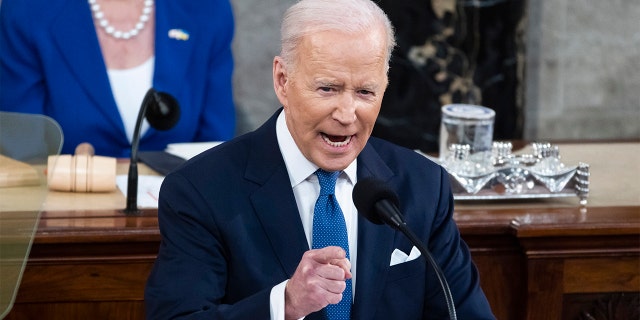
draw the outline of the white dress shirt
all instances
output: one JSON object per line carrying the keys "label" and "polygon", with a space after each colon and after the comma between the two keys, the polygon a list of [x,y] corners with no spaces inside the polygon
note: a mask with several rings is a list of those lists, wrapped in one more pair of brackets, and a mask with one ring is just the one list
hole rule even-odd
{"label": "white dress shirt", "polygon": [[[304,157],[294,141],[287,127],[285,120],[285,113],[283,110],[278,117],[276,127],[278,144],[284,159],[294,194],[309,247],[311,246],[314,207],[320,192],[320,188],[317,176],[314,173],[319,167]],[[352,200],[352,191],[356,181],[357,163],[355,159],[339,176],[336,183],[335,194],[344,216],[348,236],[352,278],[352,294],[355,295],[356,281],[357,235],[357,211]],[[288,279],[272,288],[270,297],[271,319],[276,320],[284,320],[285,304],[285,287]]]}

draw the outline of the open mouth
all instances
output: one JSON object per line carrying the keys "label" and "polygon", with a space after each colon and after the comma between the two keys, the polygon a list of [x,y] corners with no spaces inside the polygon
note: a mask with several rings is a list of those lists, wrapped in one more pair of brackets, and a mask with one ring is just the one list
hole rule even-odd
{"label": "open mouth", "polygon": [[352,136],[351,135],[347,136],[337,136],[329,135],[322,133],[322,137],[326,143],[334,147],[342,147],[348,145],[351,140]]}

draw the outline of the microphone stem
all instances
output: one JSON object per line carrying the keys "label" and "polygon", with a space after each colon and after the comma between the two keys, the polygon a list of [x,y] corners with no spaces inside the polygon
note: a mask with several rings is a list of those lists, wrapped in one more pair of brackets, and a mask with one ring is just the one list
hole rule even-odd
{"label": "microphone stem", "polygon": [[397,229],[406,235],[409,239],[419,250],[425,258],[431,265],[435,271],[439,282],[443,290],[449,314],[450,320],[457,320],[455,308],[452,295],[444,274],[440,267],[439,267],[429,251],[427,249],[412,231],[411,231],[404,222],[397,225]]}
{"label": "microphone stem", "polygon": [[151,94],[156,91],[150,88],[143,100],[143,102],[139,111],[137,119],[132,138],[130,162],[128,174],[126,207],[123,212],[128,215],[133,215],[139,213],[137,206],[138,176],[137,162],[138,158],[137,156],[139,145],[141,126],[145,116],[148,103],[146,100],[151,99]]}
{"label": "microphone stem", "polygon": [[127,201],[125,211],[126,214],[134,214],[138,213],[137,202],[138,177],[138,168],[136,162],[131,162],[129,168],[127,186]]}
{"label": "microphone stem", "polygon": [[150,93],[148,92],[144,99],[140,109],[138,115],[132,138],[130,162],[137,165],[137,156],[139,145],[141,127],[145,116],[148,103],[144,103],[150,98]]}

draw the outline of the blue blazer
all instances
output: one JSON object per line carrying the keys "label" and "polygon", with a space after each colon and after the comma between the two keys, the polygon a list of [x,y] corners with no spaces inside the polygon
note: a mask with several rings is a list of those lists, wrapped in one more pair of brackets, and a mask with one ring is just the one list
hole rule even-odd
{"label": "blue blazer", "polygon": [[[63,153],[73,153],[77,144],[87,141],[94,145],[96,154],[126,158],[130,152],[130,145],[112,93],[90,10],[86,1],[72,0],[2,0],[0,12],[0,110],[49,115],[60,123],[64,134]],[[168,143],[176,142],[229,140],[235,134],[235,116],[232,88],[233,59],[231,49],[234,27],[232,8],[228,0],[156,0],[154,13],[156,18],[155,43],[155,68],[152,82],[155,89],[172,94],[181,105],[181,117],[178,124],[169,131],[148,130],[140,142],[140,150],[163,150]],[[167,36],[171,29],[180,29],[189,34],[188,40],[180,40]]]}
{"label": "blue blazer", "polygon": [[[159,223],[162,239],[158,256],[149,278],[145,292],[147,319],[167,319],[179,316],[191,319],[269,319],[269,297],[272,287],[292,276],[304,252],[309,249],[284,161],[278,147],[275,126],[278,112],[259,129],[203,153],[166,177],[160,192]],[[373,176],[388,182],[399,194],[400,206],[408,225],[429,248],[446,275],[460,319],[494,319],[487,300],[479,285],[478,273],[452,219],[453,205],[448,175],[442,168],[415,152],[372,137],[358,158],[358,179]],[[391,254],[396,247],[408,254],[413,246],[402,234],[385,225],[376,225],[359,216],[358,221],[357,277],[352,319],[448,319],[446,303],[434,271],[423,258],[389,267]],[[310,315],[305,319],[323,319],[323,311]]]}

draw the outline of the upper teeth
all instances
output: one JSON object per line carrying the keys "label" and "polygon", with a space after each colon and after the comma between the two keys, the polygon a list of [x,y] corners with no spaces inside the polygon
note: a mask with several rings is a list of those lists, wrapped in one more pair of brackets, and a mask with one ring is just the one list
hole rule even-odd
{"label": "upper teeth", "polygon": [[335,142],[330,140],[327,135],[323,135],[323,138],[325,142],[332,146],[337,147],[341,147],[347,145],[350,141],[352,136],[347,136],[345,140],[341,142]]}

